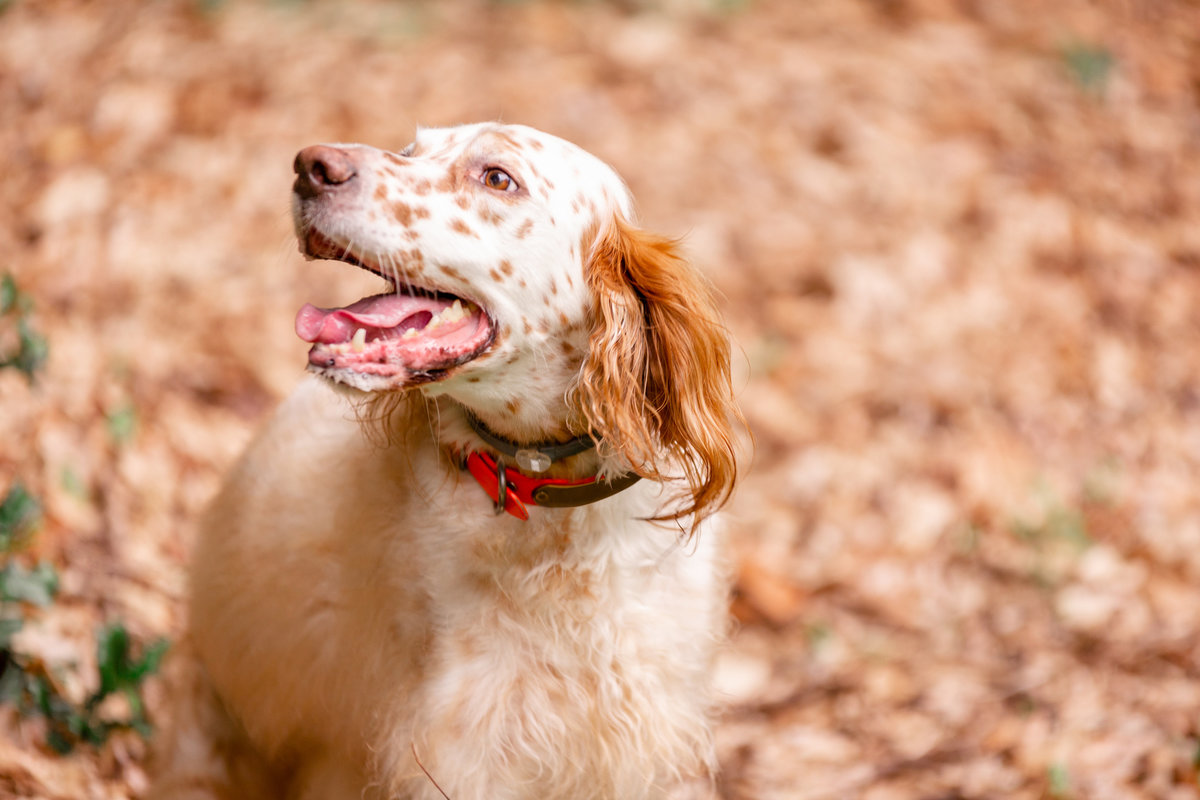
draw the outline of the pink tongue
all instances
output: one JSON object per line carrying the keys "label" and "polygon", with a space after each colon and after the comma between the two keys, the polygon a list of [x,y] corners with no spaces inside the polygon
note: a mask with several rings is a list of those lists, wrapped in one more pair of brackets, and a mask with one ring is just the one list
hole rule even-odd
{"label": "pink tongue", "polygon": [[[399,327],[407,320],[421,314],[420,320],[414,319],[411,328],[422,324],[451,304],[441,299],[394,294],[383,294],[365,298],[343,308],[323,309],[307,303],[298,313],[295,322],[295,329],[298,336],[306,342],[327,344],[345,342],[350,340],[358,328],[390,329]],[[428,312],[430,316],[426,317],[420,312]]]}

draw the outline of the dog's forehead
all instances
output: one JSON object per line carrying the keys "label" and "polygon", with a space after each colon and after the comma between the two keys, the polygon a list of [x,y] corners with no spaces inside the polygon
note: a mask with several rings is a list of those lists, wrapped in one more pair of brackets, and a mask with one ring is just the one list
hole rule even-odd
{"label": "dog's forehead", "polygon": [[581,148],[563,139],[527,126],[492,123],[477,123],[439,128],[418,128],[415,143],[418,154],[423,156],[454,155],[481,148],[503,149],[528,155],[543,154],[545,158],[569,160],[573,158],[582,162],[596,159]]}
{"label": "dog's forehead", "polygon": [[603,193],[612,195],[616,202],[624,204],[627,190],[622,179],[607,163],[580,147],[566,140],[531,127],[521,125],[490,123],[477,123],[450,127],[418,129],[414,144],[414,156],[451,161],[464,157],[477,156],[509,157],[534,168],[539,173],[548,173],[561,180],[593,183]]}

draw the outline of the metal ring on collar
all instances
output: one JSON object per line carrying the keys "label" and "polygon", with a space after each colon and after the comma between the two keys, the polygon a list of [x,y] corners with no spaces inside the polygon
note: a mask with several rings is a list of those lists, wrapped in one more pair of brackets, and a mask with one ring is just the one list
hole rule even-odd
{"label": "metal ring on collar", "polygon": [[497,476],[497,495],[495,503],[495,515],[501,515],[506,511],[508,495],[508,479],[504,463],[502,459],[498,459],[496,472]]}

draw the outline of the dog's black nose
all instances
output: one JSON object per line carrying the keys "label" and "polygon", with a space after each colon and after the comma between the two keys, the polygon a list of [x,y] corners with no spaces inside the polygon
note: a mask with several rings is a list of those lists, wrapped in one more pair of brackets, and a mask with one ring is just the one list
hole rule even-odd
{"label": "dog's black nose", "polygon": [[303,149],[297,155],[293,167],[298,177],[294,184],[294,191],[302,197],[310,198],[335,189],[353,180],[357,173],[356,157],[351,152],[326,145],[314,145]]}

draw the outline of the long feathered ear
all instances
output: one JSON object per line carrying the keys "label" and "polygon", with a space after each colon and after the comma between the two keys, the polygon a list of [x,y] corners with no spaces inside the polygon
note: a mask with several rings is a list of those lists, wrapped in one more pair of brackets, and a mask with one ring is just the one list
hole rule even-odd
{"label": "long feathered ear", "polygon": [[665,512],[656,519],[670,520],[692,515],[694,524],[718,509],[730,496],[737,473],[732,423],[742,418],[733,401],[730,377],[730,341],[716,308],[713,288],[697,270],[678,255],[675,242],[642,232],[617,216],[600,236],[586,271],[595,304],[594,326],[578,386],[579,403],[592,431],[629,462],[634,471],[646,478],[662,480],[682,475],[688,487],[682,506]]}

